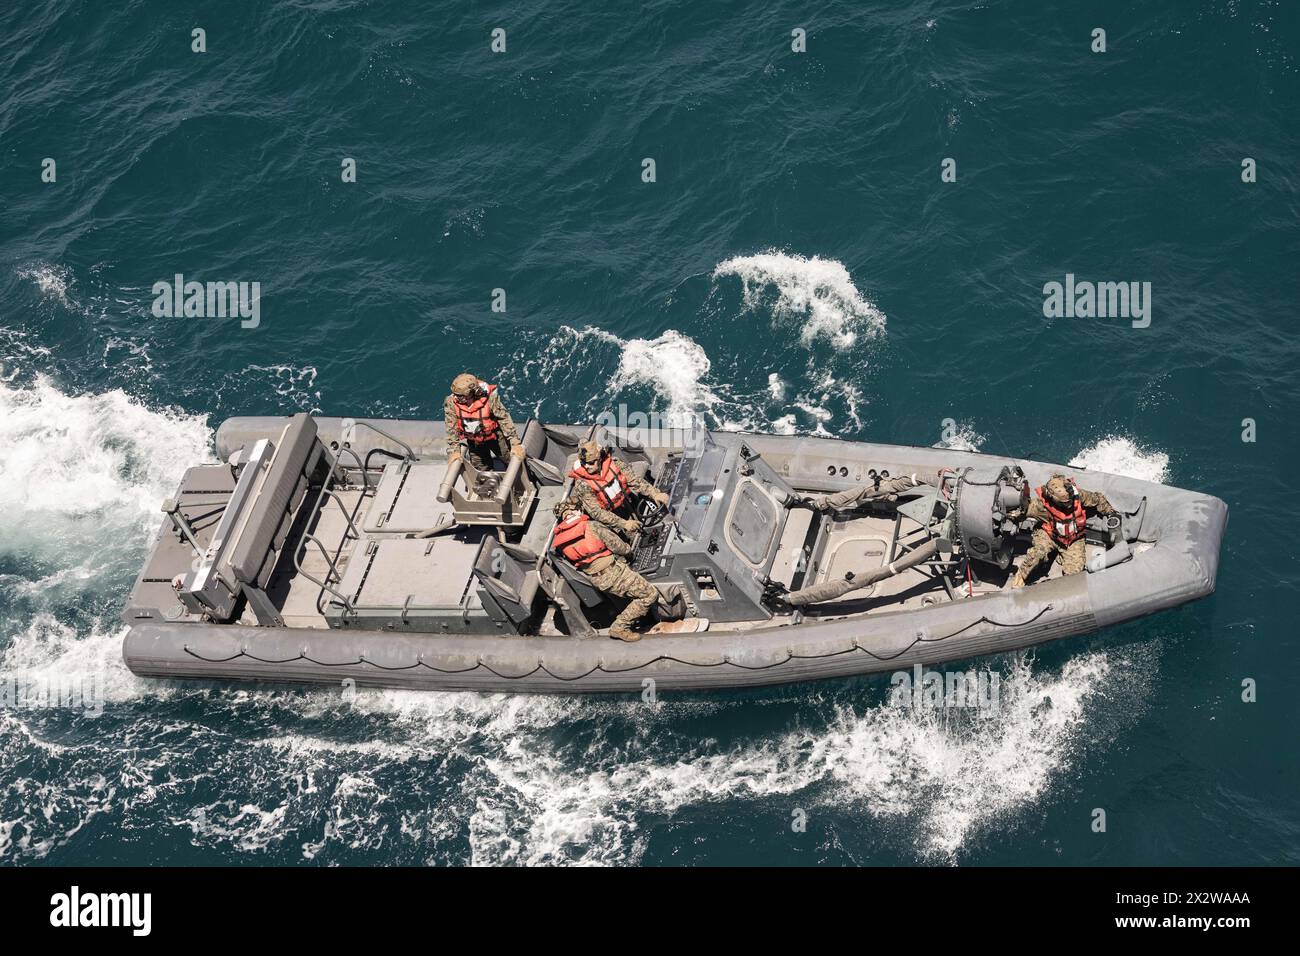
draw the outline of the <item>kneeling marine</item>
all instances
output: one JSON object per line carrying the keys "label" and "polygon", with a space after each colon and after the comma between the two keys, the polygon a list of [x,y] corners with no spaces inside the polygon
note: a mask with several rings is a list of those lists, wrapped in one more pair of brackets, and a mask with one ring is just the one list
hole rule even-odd
{"label": "kneeling marine", "polygon": [[1012,515],[1019,520],[1031,519],[1042,522],[1034,531],[1029,549],[1010,583],[1011,588],[1021,588],[1039,565],[1059,555],[1063,574],[1070,575],[1084,571],[1086,564],[1085,527],[1088,509],[1102,515],[1113,515],[1116,511],[1103,493],[1080,489],[1072,479],[1062,475],[1055,475],[1043,486],[1039,487],[1022,515]]}

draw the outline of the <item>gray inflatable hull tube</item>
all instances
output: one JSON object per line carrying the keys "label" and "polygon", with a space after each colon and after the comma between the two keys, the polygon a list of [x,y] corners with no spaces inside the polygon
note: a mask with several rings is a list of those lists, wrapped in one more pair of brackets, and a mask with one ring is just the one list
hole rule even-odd
{"label": "gray inflatable hull tube", "polygon": [[[920,609],[876,613],[854,619],[815,619],[731,632],[721,627],[693,635],[648,636],[633,644],[606,639],[504,635],[440,635],[143,622],[131,627],[124,641],[124,658],[132,672],[150,677],[282,682],[460,691],[575,694],[642,691],[652,680],[656,690],[703,690],[771,685],[897,671],[1007,652],[1089,632],[1193,601],[1213,592],[1228,506],[1213,496],[1074,467],[1066,469],[1118,503],[1149,498],[1142,539],[1160,542],[1116,567],[1049,580],[1023,588]],[[933,448],[844,442],[832,439],[747,434],[744,439],[759,454],[798,442],[805,446],[810,475],[825,474],[824,462],[851,453],[892,468],[896,474],[919,468],[998,467],[1005,458]],[[277,435],[286,420],[278,418],[233,418],[221,425],[216,449],[221,457],[257,438]],[[377,423],[420,453],[442,453],[441,422],[383,421]],[[1031,481],[1039,482],[1063,466],[1019,461]],[[319,418],[322,441],[340,435],[341,418]],[[402,448],[376,436],[369,444],[400,453]]]}

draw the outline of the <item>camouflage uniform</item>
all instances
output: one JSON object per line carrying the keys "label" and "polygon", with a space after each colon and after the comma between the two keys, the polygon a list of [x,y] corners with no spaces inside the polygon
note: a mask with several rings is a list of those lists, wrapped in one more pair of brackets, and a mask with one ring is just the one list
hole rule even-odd
{"label": "camouflage uniform", "polygon": [[852,488],[830,495],[818,496],[807,501],[817,511],[837,511],[850,510],[870,500],[900,493],[923,484],[934,484],[934,478],[920,478],[914,473],[907,476],[900,476],[882,479],[878,486],[873,484]]}
{"label": "camouflage uniform", "polygon": [[495,458],[507,463],[512,448],[521,444],[518,431],[509,413],[500,399],[500,389],[494,389],[489,396],[488,408],[498,424],[498,432],[495,440],[480,442],[468,442],[461,438],[458,429],[460,417],[457,411],[455,395],[448,395],[444,402],[444,420],[449,458],[453,452],[461,451],[470,465],[478,471],[492,471]]}
{"label": "camouflage uniform", "polygon": [[[1031,539],[1031,544],[1012,581],[1012,586],[1022,586],[1042,562],[1051,560],[1053,555],[1058,555],[1063,575],[1071,575],[1084,571],[1086,564],[1086,541],[1081,537],[1067,547],[1063,547],[1043,528],[1042,523],[1053,520],[1038,495],[1034,492],[1021,520],[1032,519],[1037,523]],[[1115,510],[1103,493],[1084,490],[1079,488],[1079,500],[1086,511],[1093,511],[1102,515],[1112,514]]]}
{"label": "camouflage uniform", "polygon": [[585,514],[595,522],[617,531],[625,531],[625,520],[633,518],[632,495],[640,495],[660,501],[665,500],[667,496],[618,457],[613,457],[613,465],[619,469],[627,481],[628,493],[621,507],[616,511],[602,507],[596,494],[585,480],[575,479],[570,496]]}
{"label": "camouflage uniform", "polygon": [[604,594],[631,599],[611,625],[611,631],[630,629],[631,625],[645,616],[661,598],[659,590],[650,582],[630,567],[624,558],[631,553],[631,546],[617,534],[592,520],[587,526],[613,554],[597,559],[582,570],[591,580],[594,586]]}

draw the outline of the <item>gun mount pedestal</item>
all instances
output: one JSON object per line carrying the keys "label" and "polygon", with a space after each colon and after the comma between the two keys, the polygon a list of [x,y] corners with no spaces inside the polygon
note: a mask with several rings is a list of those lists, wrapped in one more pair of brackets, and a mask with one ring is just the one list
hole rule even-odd
{"label": "gun mount pedestal", "polygon": [[[463,459],[454,463],[447,471],[438,496],[440,500],[450,500],[453,506],[455,522],[464,525],[491,525],[507,527],[521,527],[525,525],[537,495],[536,488],[521,459],[512,458],[506,472],[479,471]],[[462,479],[464,490],[455,483],[458,477]]]}

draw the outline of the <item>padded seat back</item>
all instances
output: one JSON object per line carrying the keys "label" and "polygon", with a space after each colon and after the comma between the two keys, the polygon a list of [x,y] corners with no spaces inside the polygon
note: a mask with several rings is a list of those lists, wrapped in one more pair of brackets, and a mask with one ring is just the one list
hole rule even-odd
{"label": "padded seat back", "polygon": [[615,456],[621,459],[643,477],[647,475],[650,469],[652,461],[651,456],[639,442],[630,438],[621,438],[607,428],[599,427],[595,436],[598,441],[612,449]]}
{"label": "padded seat back", "polygon": [[603,603],[605,599],[602,593],[594,585],[586,574],[561,557],[555,556],[552,563],[559,573],[570,585],[578,596],[584,606],[589,607],[596,607]]}
{"label": "padded seat back", "polygon": [[527,454],[531,473],[539,484],[552,486],[563,484],[569,467],[569,461],[576,451],[580,438],[566,430],[551,426],[545,426],[535,419],[530,419],[526,424],[521,437],[521,442]]}
{"label": "padded seat back", "polygon": [[325,450],[317,438],[317,427],[313,418],[303,412],[293,417],[280,438],[263,484],[229,556],[230,571],[239,583],[263,590],[269,580],[297,512],[307,493],[311,475]]}
{"label": "padded seat back", "polygon": [[[540,577],[536,569],[537,555],[528,549],[502,543],[494,537],[485,537],[474,562],[473,572],[481,587],[506,615],[511,623],[517,627],[532,617],[537,594],[540,587]],[[485,608],[491,606],[485,601]]]}

